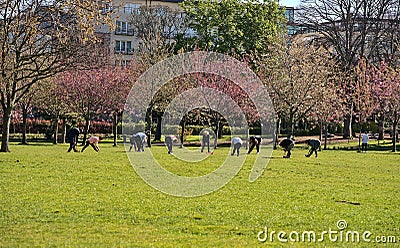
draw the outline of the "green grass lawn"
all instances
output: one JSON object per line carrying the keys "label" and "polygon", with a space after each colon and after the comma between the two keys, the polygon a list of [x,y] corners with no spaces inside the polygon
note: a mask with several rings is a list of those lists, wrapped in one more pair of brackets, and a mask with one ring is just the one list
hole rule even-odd
{"label": "green grass lawn", "polygon": [[[128,160],[122,145],[115,147],[108,143],[100,143],[100,153],[95,153],[90,147],[83,153],[66,153],[68,145],[54,145],[43,143],[33,143],[27,146],[13,144],[10,148],[12,153],[0,153],[0,247],[61,246],[102,247],[253,247],[282,246],[275,233],[272,241],[260,242],[257,238],[258,233],[266,228],[271,232],[301,233],[305,231],[313,231],[318,235],[324,231],[338,230],[336,225],[339,220],[345,220],[349,225],[344,231],[372,232],[370,238],[373,242],[376,236],[397,236],[397,244],[386,244],[393,247],[400,244],[400,155],[384,151],[371,151],[365,154],[352,151],[327,150],[321,152],[318,158],[305,158],[306,149],[296,148],[290,160],[283,159],[281,150],[275,151],[271,160],[263,174],[257,181],[250,183],[248,179],[256,154],[250,154],[238,175],[223,188],[207,195],[191,198],[176,197],[164,194],[147,185],[135,172]],[[224,159],[228,148],[217,149],[213,155],[198,164],[181,162],[172,156],[168,156],[164,147],[152,146],[152,153],[167,169],[177,174],[197,176],[214,170]],[[324,242],[287,242],[288,247],[307,247],[311,246],[330,247],[369,247],[378,243],[331,242],[326,235]]]}

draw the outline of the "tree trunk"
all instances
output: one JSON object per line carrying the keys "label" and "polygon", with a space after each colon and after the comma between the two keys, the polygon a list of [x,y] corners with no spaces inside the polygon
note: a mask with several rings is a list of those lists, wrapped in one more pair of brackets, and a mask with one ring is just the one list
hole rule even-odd
{"label": "tree trunk", "polygon": [[85,118],[84,136],[83,137],[82,146],[85,145],[87,138],[88,132],[89,134],[90,122],[90,118]]}
{"label": "tree trunk", "polygon": [[274,150],[277,149],[278,142],[279,140],[280,128],[281,122],[281,118],[278,118],[276,125],[275,135],[274,146],[273,148]]}
{"label": "tree trunk", "polygon": [[184,139],[185,126],[186,124],[183,120],[181,123],[181,135],[180,139],[181,143],[180,147],[182,148],[183,147]]}
{"label": "tree trunk", "polygon": [[380,140],[384,140],[384,125],[385,121],[383,113],[379,118],[378,121],[378,143],[379,141]]}
{"label": "tree trunk", "polygon": [[116,112],[114,113],[113,114],[112,131],[113,133],[113,145],[114,147],[117,146],[117,134],[118,136],[117,131],[118,119],[118,115]]}
{"label": "tree trunk", "polygon": [[27,145],[27,117],[28,113],[27,108],[25,105],[22,105],[22,116],[23,120],[22,133],[22,137],[21,144],[26,145]]}
{"label": "tree trunk", "polygon": [[[323,135],[324,130],[325,132],[325,138],[327,135],[326,136],[326,131],[325,127],[324,122],[321,121],[320,123],[320,127],[319,140],[322,141]],[[321,151],[321,145],[319,148],[319,151]],[[325,148],[325,145],[324,146]]]}
{"label": "tree trunk", "polygon": [[327,135],[328,137],[327,127],[328,127],[326,123],[325,123],[324,127],[325,131],[324,144],[324,150],[328,149],[327,148],[327,137],[328,139]]}
{"label": "tree trunk", "polygon": [[162,116],[160,112],[158,115],[157,113],[157,124],[155,136],[154,141],[161,141],[162,132],[161,131]]}
{"label": "tree trunk", "polygon": [[343,138],[348,139],[350,139],[352,136],[352,115],[350,114],[345,116],[344,123]]}
{"label": "tree trunk", "polygon": [[[145,131],[149,130],[151,133],[152,125],[152,111],[148,111],[150,112],[148,116],[147,117],[147,126]],[[148,147],[151,147],[151,141],[149,137],[147,140],[147,143]],[[151,138],[151,135],[150,136]]]}
{"label": "tree trunk", "polygon": [[218,135],[217,137],[219,138],[217,139],[221,139],[223,135],[223,130],[224,124],[221,124],[221,122],[219,122]]}
{"label": "tree trunk", "polygon": [[392,152],[396,152],[397,151],[396,147],[397,137],[397,129],[398,119],[397,114],[395,114],[393,124],[393,130],[392,141],[393,143]]}
{"label": "tree trunk", "polygon": [[218,116],[215,121],[216,121],[215,124],[216,122],[215,131],[215,136],[214,145],[214,149],[218,148],[217,147],[217,142],[219,137],[220,139],[220,122],[218,118]]}
{"label": "tree trunk", "polygon": [[2,140],[0,152],[10,152],[9,147],[9,141],[10,127],[11,119],[12,107],[8,107],[5,109],[3,109],[3,116],[2,135]]}
{"label": "tree trunk", "polygon": [[53,144],[57,144],[58,142],[58,124],[59,118],[57,114],[54,118],[53,123],[53,136],[54,134],[53,140]]}
{"label": "tree trunk", "polygon": [[361,143],[362,127],[361,118],[360,116],[358,122],[360,127],[358,138],[358,152],[361,152]]}
{"label": "tree trunk", "polygon": [[289,122],[288,131],[287,138],[292,138],[294,135],[294,114],[292,113],[291,112],[289,118]]}
{"label": "tree trunk", "polygon": [[61,142],[62,144],[66,143],[66,119],[64,116],[62,119],[62,135]]}

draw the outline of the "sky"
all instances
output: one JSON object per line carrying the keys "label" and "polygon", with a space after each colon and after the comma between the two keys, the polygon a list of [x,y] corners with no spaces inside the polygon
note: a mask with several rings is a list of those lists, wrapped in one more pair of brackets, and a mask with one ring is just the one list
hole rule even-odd
{"label": "sky", "polygon": [[300,0],[281,0],[279,1],[280,5],[288,7],[294,7],[300,4]]}

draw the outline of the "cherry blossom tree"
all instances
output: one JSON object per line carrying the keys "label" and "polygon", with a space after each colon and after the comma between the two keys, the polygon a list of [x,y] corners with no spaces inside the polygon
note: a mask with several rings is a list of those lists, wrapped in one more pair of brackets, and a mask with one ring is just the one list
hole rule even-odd
{"label": "cherry blossom tree", "polygon": [[134,82],[139,75],[138,71],[132,66],[123,67],[119,66],[113,67],[107,67],[89,70],[79,71],[71,71],[60,74],[57,80],[66,97],[65,101],[72,111],[77,113],[85,119],[83,143],[85,141],[90,130],[90,124],[94,117],[102,118],[107,118],[111,116],[113,127],[114,145],[117,145],[117,126],[125,104],[126,98]]}
{"label": "cherry blossom tree", "polygon": [[104,69],[105,77],[109,80],[103,81],[106,85],[103,96],[105,99],[103,107],[104,107],[107,114],[111,115],[113,127],[113,138],[114,146],[118,145],[117,144],[117,135],[118,137],[117,128],[118,124],[121,120],[124,107],[126,99],[133,84],[139,76],[140,70],[137,63],[131,62],[129,65],[124,67],[118,66],[117,67]]}
{"label": "cherry blossom tree", "polygon": [[[201,124],[203,126],[212,128],[215,134],[215,149],[218,138],[221,138],[223,127],[229,124],[227,120],[232,119],[239,120],[241,116],[237,116],[243,114],[247,121],[246,125],[256,123],[259,119],[259,115],[254,104],[244,90],[239,86],[220,76],[206,73],[197,73],[187,74],[175,79],[173,84],[178,90],[172,94],[169,101],[165,102],[167,108],[171,101],[175,97],[185,98],[179,100],[180,105],[177,109],[184,110],[188,106],[197,106],[193,109],[189,108],[187,113],[181,116],[181,143],[184,139],[183,136],[185,129],[185,125],[189,122]],[[178,96],[182,94],[183,96]]]}
{"label": "cherry blossom tree", "polygon": [[387,63],[383,61],[379,65],[370,67],[370,73],[369,75],[370,79],[374,84],[372,90],[376,105],[375,106],[378,111],[384,114],[387,119],[391,122],[392,126],[392,151],[396,153],[397,132],[398,124],[400,120],[400,72],[398,68],[394,68],[387,65]]}
{"label": "cherry blossom tree", "polygon": [[105,112],[105,103],[106,101],[104,93],[107,92],[107,83],[111,75],[108,70],[98,69],[91,69],[93,70],[73,71],[69,71],[61,74],[58,80],[60,81],[61,87],[67,92],[67,104],[71,107],[72,111],[79,113],[85,120],[83,133],[84,131],[83,143],[85,142],[90,128],[90,123],[94,116]]}
{"label": "cherry blossom tree", "polygon": [[354,113],[356,117],[360,127],[360,133],[358,136],[358,151],[361,151],[361,132],[364,130],[361,130],[362,124],[366,122],[367,118],[371,115],[374,109],[374,102],[371,96],[373,88],[373,82],[369,79],[368,75],[370,67],[365,59],[361,59],[355,69],[354,82],[347,85],[351,87],[347,92],[350,92],[350,96],[354,105]]}
{"label": "cherry blossom tree", "polygon": [[290,137],[294,135],[296,122],[307,117],[313,109],[318,108],[323,104],[323,94],[327,81],[334,70],[334,61],[326,50],[316,45],[308,43],[301,39],[296,39],[292,40],[283,40],[275,45],[275,48],[264,61],[261,65],[258,73],[267,87],[273,102],[276,111],[280,118],[287,120],[288,126],[288,131],[287,136]]}
{"label": "cherry blossom tree", "polygon": [[46,114],[52,119],[53,133],[53,144],[58,144],[58,139],[59,123],[62,119],[62,137],[61,142],[65,144],[66,130],[66,125],[67,119],[73,115],[71,112],[73,111],[69,103],[67,98],[68,94],[67,88],[65,87],[62,75],[61,74],[53,77],[42,82],[36,93],[36,97],[35,104],[36,108],[41,112]]}
{"label": "cherry blossom tree", "polygon": [[[177,55],[176,58],[187,56],[190,63],[185,60],[178,60],[180,64],[168,62],[166,66],[162,63],[158,63],[153,67],[152,72],[143,78],[139,78],[139,82],[146,82],[134,85],[135,92],[144,92],[143,96],[132,94],[129,99],[130,105],[136,107],[141,112],[146,109],[146,116],[149,116],[151,110],[157,109],[157,111],[165,114],[165,109],[178,97],[184,94],[183,99],[189,99],[188,106],[193,106],[193,108],[186,109],[182,107],[189,115],[185,116],[180,116],[182,121],[180,125],[185,125],[186,119],[190,122],[192,117],[199,117],[204,125],[214,130],[217,135],[221,132],[222,127],[227,124],[223,118],[234,118],[234,114],[241,113],[247,115],[249,123],[253,123],[260,118],[256,112],[246,114],[248,110],[254,109],[254,105],[251,97],[265,92],[265,88],[260,82],[256,82],[257,78],[255,74],[249,70],[243,70],[243,66],[236,66],[239,62],[236,60],[229,61],[223,54],[195,52],[190,55]],[[268,96],[256,98],[263,104],[257,104],[263,108],[268,108],[270,105],[262,103],[269,100]],[[236,113],[229,112],[234,105],[239,106],[240,110],[236,110]],[[224,100],[231,99],[236,104],[228,104]],[[255,89],[251,91],[252,96],[246,95],[246,92],[253,88]],[[182,99],[179,103],[183,106],[185,102]],[[272,108],[269,108],[269,113],[274,113]],[[197,115],[192,115],[191,110],[195,111]],[[160,76],[154,77],[161,70]],[[227,95],[225,99],[220,98],[223,95]],[[138,113],[142,115],[145,113]]]}
{"label": "cherry blossom tree", "polygon": [[340,87],[341,75],[339,71],[332,67],[331,73],[327,73],[325,78],[321,78],[321,87],[319,91],[317,91],[315,97],[320,100],[320,103],[314,106],[308,116],[309,121],[313,122],[317,122],[320,127],[320,140],[324,139],[324,149],[327,149],[328,127],[329,123],[338,123],[341,119],[345,110],[344,105],[344,100],[345,99],[341,98],[343,89]]}

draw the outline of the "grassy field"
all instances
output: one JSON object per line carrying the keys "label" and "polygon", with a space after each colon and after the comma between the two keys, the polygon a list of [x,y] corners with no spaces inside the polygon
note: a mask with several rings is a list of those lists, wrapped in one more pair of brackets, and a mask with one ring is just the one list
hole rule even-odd
{"label": "grassy field", "polygon": [[[12,153],[0,154],[0,246],[5,247],[57,247],[61,246],[74,247],[242,247],[286,246],[291,247],[361,247],[380,246],[375,240],[386,238],[386,246],[398,246],[400,242],[400,155],[384,151],[371,151],[365,154],[352,151],[323,150],[318,158],[305,158],[306,150],[300,147],[295,149],[291,160],[283,159],[281,150],[275,151],[266,170],[257,181],[250,183],[248,177],[256,154],[249,155],[240,173],[222,189],[204,196],[191,198],[176,197],[164,194],[147,185],[135,172],[128,160],[122,145],[115,147],[108,143],[100,143],[100,153],[95,153],[90,147],[83,153],[65,153],[69,146],[38,143],[27,146],[13,144],[10,148]],[[213,155],[199,165],[184,163],[166,154],[165,147],[153,146],[151,151],[169,170],[182,175],[196,175],[214,170],[225,158],[226,148],[217,149]],[[370,232],[371,243],[362,240],[358,243],[345,241],[345,234],[335,242],[324,236],[324,241],[302,242],[302,232],[314,231],[319,239],[322,232],[331,230],[340,231],[337,226],[338,220],[345,220],[348,225],[342,232],[350,231],[359,233]],[[276,234],[282,231],[288,234],[284,237],[296,238],[296,232],[300,235],[298,242],[280,242]],[[256,237],[266,229],[268,230],[268,240],[262,244]],[[398,239],[394,244],[387,240],[393,235]]]}

